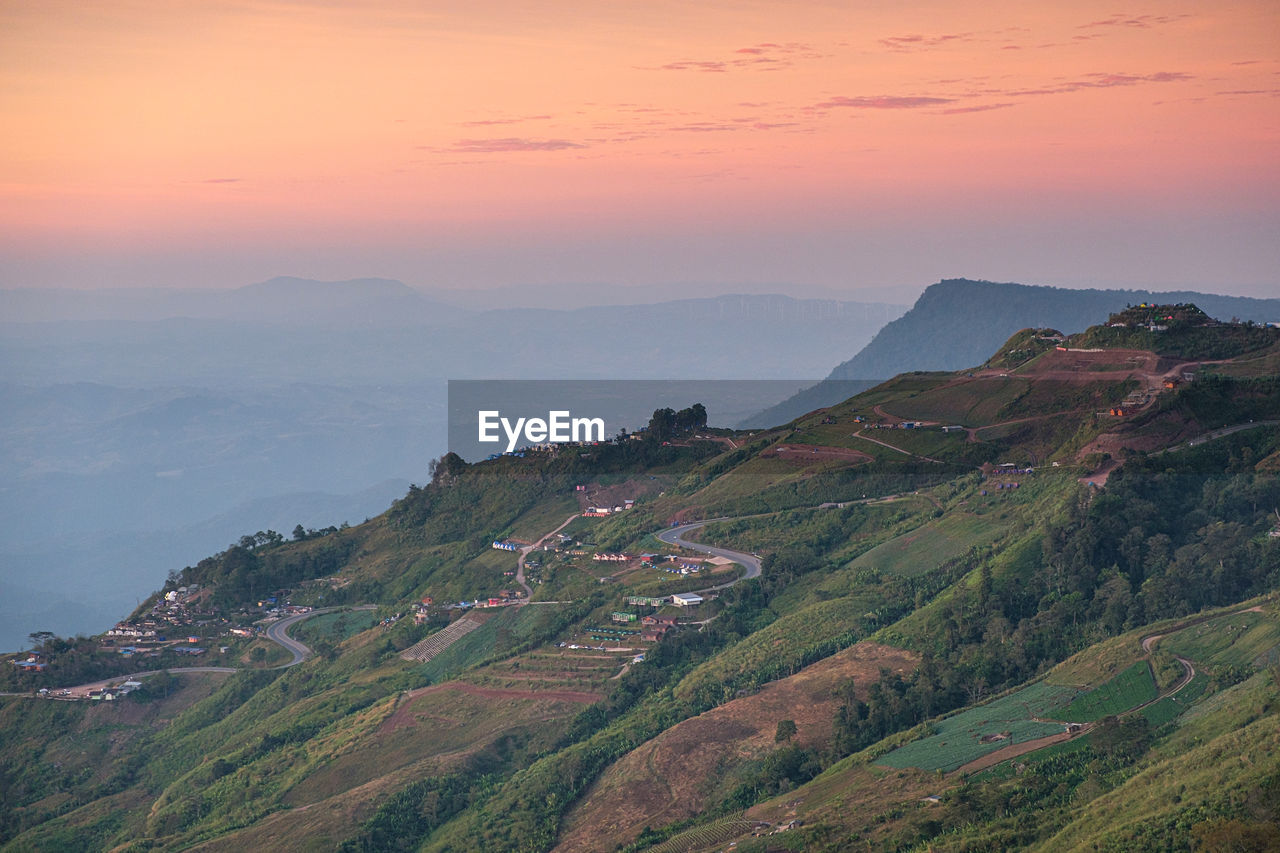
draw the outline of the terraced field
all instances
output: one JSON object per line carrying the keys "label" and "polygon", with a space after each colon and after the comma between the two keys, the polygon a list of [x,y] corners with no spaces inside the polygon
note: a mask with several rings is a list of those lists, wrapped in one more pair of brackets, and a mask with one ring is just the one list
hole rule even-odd
{"label": "terraced field", "polygon": [[623,664],[631,658],[630,654],[619,655],[593,651],[543,648],[508,660],[500,661],[468,674],[465,679],[471,683],[532,691],[561,691],[594,692],[603,691],[605,683],[619,673]]}
{"label": "terraced field", "polygon": [[725,842],[751,831],[756,823],[741,817],[732,817],[692,828],[676,835],[664,842],[650,848],[649,853],[683,853],[717,848]]}
{"label": "terraced field", "polygon": [[1203,663],[1241,667],[1259,667],[1275,661],[1280,651],[1280,621],[1275,614],[1259,609],[1223,615],[1198,625],[1191,626],[1160,640],[1160,649]]}
{"label": "terraced field", "polygon": [[1058,719],[1074,722],[1089,722],[1110,715],[1118,714],[1156,699],[1157,689],[1150,667],[1146,661],[1139,661],[1096,688],[1078,697],[1059,713]]}
{"label": "terraced field", "polygon": [[406,661],[427,662],[435,658],[462,637],[481,626],[482,622],[471,615],[467,615],[455,621],[445,628],[410,647],[399,656]]}
{"label": "terraced field", "polygon": [[1079,693],[1075,688],[1051,684],[1041,681],[984,705],[935,722],[935,734],[904,746],[879,759],[877,763],[893,767],[951,771],[982,756],[1008,746],[1064,732],[1064,725],[1059,722],[1044,722],[1040,720],[1057,718]]}
{"label": "terraced field", "polygon": [[957,513],[922,526],[882,544],[862,554],[850,564],[853,568],[872,568],[888,573],[906,576],[922,574],[953,558],[961,555],[971,547],[997,539],[1010,525],[992,516],[979,516]]}

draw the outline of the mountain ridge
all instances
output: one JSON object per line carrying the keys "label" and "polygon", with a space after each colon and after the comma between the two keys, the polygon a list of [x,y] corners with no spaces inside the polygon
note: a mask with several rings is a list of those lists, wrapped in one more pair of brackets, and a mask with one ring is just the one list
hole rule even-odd
{"label": "mountain ridge", "polygon": [[1143,302],[1196,303],[1209,314],[1222,320],[1237,317],[1258,322],[1280,321],[1280,300],[1227,296],[1186,291],[1154,292],[1143,290],[1074,289],[963,279],[944,279],[928,287],[908,312],[886,324],[858,354],[834,367],[823,382],[743,422],[742,426],[764,427],[841,400],[850,386],[833,383],[874,383],[908,371],[959,370],[981,364],[1015,333],[1024,328],[1055,328],[1067,333],[1082,331],[1128,305]]}

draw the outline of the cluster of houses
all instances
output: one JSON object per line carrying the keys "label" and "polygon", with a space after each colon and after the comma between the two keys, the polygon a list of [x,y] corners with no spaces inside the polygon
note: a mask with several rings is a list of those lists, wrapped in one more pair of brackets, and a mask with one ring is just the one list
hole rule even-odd
{"label": "cluster of houses", "polygon": [[119,685],[92,689],[88,691],[87,698],[91,700],[111,701],[124,696],[142,687],[142,683],[134,680],[128,680]]}
{"label": "cluster of houses", "polygon": [[[864,429],[891,429],[914,430],[923,429],[930,425],[929,422],[906,420],[895,423],[870,423],[860,416],[854,419],[864,424]],[[967,428],[960,425],[944,425],[940,427],[942,432],[947,433],[964,432]]]}
{"label": "cluster of houses", "polygon": [[188,586],[180,586],[173,590],[166,592],[164,598],[165,602],[176,602],[187,599],[197,593],[200,588],[198,584],[192,584]]}
{"label": "cluster of houses", "polygon": [[73,693],[71,688],[60,689],[40,688],[37,692],[38,698],[55,699],[66,701],[77,701],[83,699],[98,701],[114,701],[140,689],[144,684],[140,681],[130,679],[118,684],[89,689],[82,694]]}
{"label": "cluster of houses", "polygon": [[676,617],[661,615],[649,615],[641,618],[641,640],[647,642],[657,642],[664,638],[668,633],[677,629],[679,624]]}
{"label": "cluster of houses", "polygon": [[[433,597],[429,595],[425,596],[418,602],[412,604],[409,611],[413,616],[415,624],[422,625],[429,621],[433,614],[442,611],[460,611],[511,606],[521,603],[525,597],[525,592],[502,589],[496,595],[488,596],[484,599],[476,598],[470,601],[462,600],[452,603],[437,605]],[[394,619],[398,620],[404,614],[398,614]]]}
{"label": "cluster of houses", "polygon": [[652,568],[659,567],[668,573],[681,576],[686,576],[699,573],[709,561],[705,558],[695,557],[683,557],[676,555],[664,555],[649,553],[634,555],[610,552],[597,552],[592,554],[592,561],[602,563],[626,563],[639,560],[641,568]]}
{"label": "cluster of houses", "polygon": [[520,603],[525,593],[521,592],[503,589],[499,591],[498,595],[488,597],[486,603],[477,606],[485,607],[501,607],[508,606]]}
{"label": "cluster of houses", "polygon": [[582,517],[605,517],[628,510],[633,508],[635,503],[634,499],[626,499],[622,504],[616,505],[593,505],[586,508],[582,513]]}
{"label": "cluster of houses", "polygon": [[[192,627],[202,627],[212,623],[225,624],[212,609],[201,610],[201,585],[191,584],[166,591],[142,618],[118,622],[103,635],[103,645],[114,648],[126,656],[147,652],[140,646],[154,646],[168,642],[167,635],[188,636]],[[120,647],[122,642],[129,645]]]}
{"label": "cluster of houses", "polygon": [[15,659],[11,661],[13,665],[26,672],[43,672],[47,666],[46,662],[40,660],[40,653],[33,652],[24,660],[19,660]]}

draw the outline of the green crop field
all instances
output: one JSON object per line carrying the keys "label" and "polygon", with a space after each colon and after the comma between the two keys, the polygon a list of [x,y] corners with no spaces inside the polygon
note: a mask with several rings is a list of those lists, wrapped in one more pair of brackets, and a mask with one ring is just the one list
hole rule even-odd
{"label": "green crop field", "polygon": [[500,634],[505,637],[508,645],[520,642],[550,624],[556,619],[559,608],[554,605],[503,608],[494,613],[478,628],[464,635],[429,662],[420,665],[419,671],[435,682],[449,677],[503,649],[498,647]]}
{"label": "green crop field", "polygon": [[723,654],[698,666],[675,687],[677,696],[690,696],[705,685],[731,682],[749,673],[762,674],[762,680],[769,680],[785,670],[795,668],[806,651],[831,638],[847,634],[857,629],[861,617],[869,608],[870,602],[855,595],[816,603],[781,618],[733,646]]}
{"label": "green crop field", "polygon": [[1160,648],[1200,663],[1241,667],[1258,667],[1273,659],[1280,642],[1280,620],[1272,613],[1254,611],[1224,615],[1198,625],[1194,625],[1160,640]]}
{"label": "green crop field", "polygon": [[749,832],[755,823],[740,816],[734,816],[684,830],[666,841],[648,849],[650,853],[682,853],[686,851],[716,848],[727,840]]}
{"label": "green crop field", "polygon": [[1205,673],[1197,672],[1192,681],[1175,694],[1164,698],[1143,709],[1141,713],[1154,728],[1169,722],[1178,717],[1194,703],[1203,696],[1211,680]]}
{"label": "green crop field", "polygon": [[[986,754],[1010,745],[1064,732],[1063,724],[1055,722],[1038,722],[1032,718],[1059,717],[1063,708],[1079,693],[1074,688],[1050,684],[1041,681],[984,705],[935,722],[933,735],[905,745],[878,759],[878,763],[893,767],[951,771]],[[1006,736],[983,743],[983,737]]]}
{"label": "green crop field", "polygon": [[336,642],[340,642],[373,626],[378,620],[373,611],[343,611],[323,614],[309,618],[289,630],[291,634],[304,642],[321,638]]}
{"label": "green crop field", "polygon": [[[757,456],[723,476],[718,478],[694,494],[692,500],[699,504],[709,506],[722,501],[754,496],[768,488],[783,483],[805,479],[808,475],[794,463],[785,458]],[[840,468],[848,463],[826,463]]]}
{"label": "green crop field", "polygon": [[977,516],[957,513],[928,524],[897,537],[874,548],[861,555],[849,565],[854,568],[872,568],[888,573],[906,576],[913,576],[932,570],[945,561],[959,556],[975,545],[989,543],[999,538],[1007,528],[1008,523],[993,516]]}
{"label": "green crop field", "polygon": [[1070,722],[1089,722],[1126,711],[1156,698],[1157,690],[1149,665],[1146,661],[1138,661],[1098,687],[1077,698],[1061,712],[1059,718]]}

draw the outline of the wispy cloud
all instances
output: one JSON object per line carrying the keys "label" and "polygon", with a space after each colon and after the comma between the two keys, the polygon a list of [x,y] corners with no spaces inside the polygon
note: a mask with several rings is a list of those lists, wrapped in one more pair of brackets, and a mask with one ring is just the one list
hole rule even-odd
{"label": "wispy cloud", "polygon": [[735,70],[773,71],[793,66],[797,60],[823,58],[823,54],[811,45],[798,42],[779,43],[763,42],[733,50],[731,56],[723,59],[697,60],[688,59],[675,61],[641,70],[686,71],[709,73],[723,73]]}
{"label": "wispy cloud", "polygon": [[838,96],[817,104],[819,109],[841,108],[864,109],[910,109],[945,105],[954,102],[955,98],[947,98],[916,96],[900,96],[880,95],[878,96],[868,96],[850,97]]}
{"label": "wispy cloud", "polygon": [[[1162,71],[1146,74],[1096,72],[1082,75],[1078,79],[1055,83],[1040,88],[1010,89],[977,84],[987,78],[975,78],[967,83],[969,88],[965,91],[940,95],[905,95],[835,96],[816,104],[806,111],[818,111],[838,109],[869,110],[923,110],[932,115],[956,115],[1006,109],[1017,106],[1019,99],[1041,96],[1065,94],[1079,91],[1187,81],[1195,79],[1193,75],[1183,72]],[[950,87],[967,82],[958,79],[934,81],[936,85]],[[1261,91],[1239,91],[1231,94],[1265,94]]]}
{"label": "wispy cloud", "polygon": [[1107,18],[1093,21],[1077,26],[1077,29],[1085,29],[1111,27],[1138,28],[1146,29],[1159,25],[1169,24],[1184,18],[1190,17],[1190,15],[1155,15],[1151,14],[1132,16],[1117,14]]}
{"label": "wispy cloud", "polygon": [[461,123],[461,126],[468,127],[474,127],[517,124],[530,121],[539,121],[552,119],[550,115],[535,115],[533,116],[526,116],[481,120],[469,121]]}
{"label": "wispy cloud", "polygon": [[241,181],[241,178],[229,177],[224,177],[220,178],[203,179],[202,183],[211,184],[226,184],[237,183]]}
{"label": "wispy cloud", "polygon": [[727,64],[723,61],[700,61],[687,60],[669,63],[660,66],[658,70],[677,71],[694,71],[720,73],[728,71]]}
{"label": "wispy cloud", "polygon": [[983,112],[1013,107],[1017,105],[1015,102],[1002,102],[998,103],[958,107],[954,107],[942,110],[940,114],[947,115],[971,113]]}
{"label": "wispy cloud", "polygon": [[907,52],[934,48],[954,42],[965,42],[973,40],[974,33],[967,32],[963,33],[954,33],[930,35],[920,34],[912,34],[883,38],[879,40],[880,44],[888,49],[900,52]]}
{"label": "wispy cloud", "polygon": [[460,140],[447,150],[453,153],[488,153],[554,151],[586,148],[586,145],[563,139],[534,139],[510,137],[506,138],[482,139],[466,139]]}
{"label": "wispy cloud", "polygon": [[1100,89],[1131,86],[1149,83],[1165,83],[1193,80],[1195,76],[1184,72],[1158,72],[1150,74],[1131,74],[1096,72],[1084,75],[1085,79],[1071,81],[1043,88],[1005,91],[1001,93],[1007,96],[1023,97],[1061,94],[1090,89]]}
{"label": "wispy cloud", "polygon": [[740,129],[739,125],[708,122],[698,122],[688,124],[671,126],[668,130],[679,132],[690,132],[695,133],[718,132],[735,131]]}

